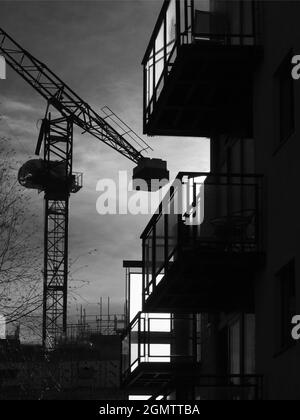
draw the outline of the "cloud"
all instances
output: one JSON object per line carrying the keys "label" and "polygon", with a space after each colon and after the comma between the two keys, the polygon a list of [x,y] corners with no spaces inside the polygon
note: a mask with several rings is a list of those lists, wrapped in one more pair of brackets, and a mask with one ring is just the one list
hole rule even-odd
{"label": "cloud", "polygon": [[32,105],[21,101],[17,101],[9,98],[7,97],[2,97],[1,99],[2,107],[4,112],[30,112],[32,113],[38,111]]}

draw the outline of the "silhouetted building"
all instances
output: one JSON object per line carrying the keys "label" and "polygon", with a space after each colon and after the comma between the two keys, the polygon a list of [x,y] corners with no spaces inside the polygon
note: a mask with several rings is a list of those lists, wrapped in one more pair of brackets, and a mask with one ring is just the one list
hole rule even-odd
{"label": "silhouetted building", "polygon": [[[291,74],[291,57],[300,52],[299,23],[300,3],[293,1],[165,0],[144,57],[144,133],[151,135],[210,137],[211,141],[211,173],[179,173],[174,184],[143,232],[142,303],[139,313],[134,320],[129,319],[129,335],[138,355],[138,364],[128,367],[123,382],[129,388],[135,381],[140,392],[155,398],[179,399],[183,398],[244,400],[265,399],[299,399],[299,345],[291,339],[292,316],[300,312],[300,301],[297,274],[299,220],[299,200],[295,197],[299,176],[297,130],[299,89]],[[158,366],[142,348],[149,341],[148,350],[159,340],[146,320],[153,318],[153,314],[168,314],[169,337],[160,335],[159,343],[168,343],[168,361]],[[186,365],[182,370],[175,360],[184,356]],[[176,332],[176,318],[181,319]],[[181,151],[184,155],[184,138]]]}
{"label": "silhouetted building", "polygon": [[120,388],[121,336],[117,334],[85,334],[85,335],[61,342],[52,352],[45,353],[41,345],[22,344],[18,339],[10,338],[0,340],[0,400],[28,400],[46,399],[55,400],[113,400],[124,399],[124,392]]}

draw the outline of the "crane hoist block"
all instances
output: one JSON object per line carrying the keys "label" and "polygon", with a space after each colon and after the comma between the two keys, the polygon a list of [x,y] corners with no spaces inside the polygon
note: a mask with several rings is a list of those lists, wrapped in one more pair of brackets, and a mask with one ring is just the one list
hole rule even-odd
{"label": "crane hoist block", "polygon": [[163,160],[154,158],[143,158],[133,170],[133,188],[137,190],[156,191],[161,188],[168,183],[169,179],[169,172],[167,169],[167,162]]}

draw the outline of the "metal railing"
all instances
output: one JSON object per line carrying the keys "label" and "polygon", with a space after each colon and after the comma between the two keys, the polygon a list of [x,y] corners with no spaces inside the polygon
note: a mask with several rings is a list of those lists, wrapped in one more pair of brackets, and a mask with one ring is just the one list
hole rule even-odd
{"label": "metal railing", "polygon": [[228,254],[257,253],[262,251],[262,184],[263,178],[259,175],[232,174],[188,173],[179,173],[173,184],[162,201],[157,211],[153,216],[142,234],[144,301],[149,297],[171,267],[180,257],[183,251],[199,249],[199,255],[201,259],[201,250],[205,252],[216,252]]}
{"label": "metal railing", "polygon": [[[223,45],[255,45],[257,41],[256,15],[257,13],[255,0],[247,2],[231,2],[232,12],[231,10],[232,17],[229,12],[224,14],[202,10],[202,5],[200,0],[165,0],[160,13],[142,62],[144,70],[144,125],[148,122],[157,101],[169,76],[169,75],[179,53],[181,46],[207,42]],[[239,15],[239,21],[236,20]]]}
{"label": "metal railing", "polygon": [[210,375],[200,375],[195,390],[196,395],[199,399],[204,400],[262,400],[263,398],[263,376],[251,374],[233,374],[224,376]]}
{"label": "metal railing", "polygon": [[[197,400],[229,400],[233,401],[252,400],[263,400],[263,376],[254,374],[233,374],[221,376],[222,375],[206,375],[198,374],[196,378],[193,378],[195,398]],[[162,400],[167,400],[172,399],[172,394],[176,386],[170,382],[159,389],[156,393],[151,396],[150,400],[156,400],[158,395],[163,395]]]}
{"label": "metal railing", "polygon": [[195,315],[178,315],[147,313],[139,312],[129,325],[123,336],[122,345],[122,375],[123,381],[143,363],[150,365],[160,363],[168,364],[170,368],[178,364],[197,363],[197,348],[196,319]]}

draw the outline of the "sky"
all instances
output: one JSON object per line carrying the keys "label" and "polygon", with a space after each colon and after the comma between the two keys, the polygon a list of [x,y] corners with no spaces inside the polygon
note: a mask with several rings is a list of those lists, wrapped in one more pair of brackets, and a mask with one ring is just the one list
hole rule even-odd
{"label": "sky", "polygon": [[[143,93],[141,61],[162,5],[162,0],[56,1],[12,1],[0,1],[0,26],[33,55],[48,65],[51,69],[96,110],[108,106],[138,134],[142,135],[142,97]],[[97,181],[108,178],[118,181],[118,171],[128,171],[129,179],[134,165],[120,154],[89,135],[81,135],[80,130],[75,128],[74,147],[74,171],[84,172],[84,187],[78,194],[72,195],[70,213],[70,259],[74,262],[72,266],[73,278],[82,286],[69,302],[69,313],[78,314],[80,305],[86,306],[87,314],[95,314],[100,297],[111,299],[111,310],[120,313],[124,302],[125,276],[121,261],[130,259],[139,260],[142,255],[140,236],[151,215],[99,215],[96,210],[96,203],[100,193],[96,191]],[[33,157],[38,134],[38,122],[44,115],[46,105],[44,100],[12,70],[8,68],[6,81],[0,80],[0,112],[2,119],[0,126],[0,134],[9,137],[12,146],[16,151],[21,163]],[[150,156],[167,160],[172,180],[179,171],[209,171],[209,140],[196,138],[143,137],[155,151]],[[43,197],[32,190],[32,205],[37,215],[32,223],[40,228],[40,235],[36,240],[43,244]]]}

